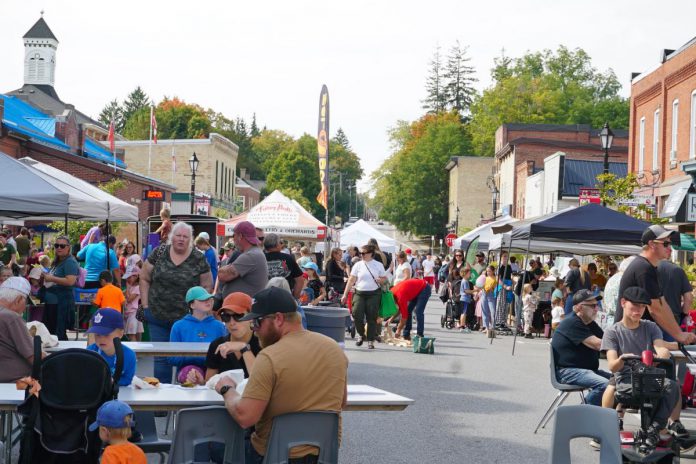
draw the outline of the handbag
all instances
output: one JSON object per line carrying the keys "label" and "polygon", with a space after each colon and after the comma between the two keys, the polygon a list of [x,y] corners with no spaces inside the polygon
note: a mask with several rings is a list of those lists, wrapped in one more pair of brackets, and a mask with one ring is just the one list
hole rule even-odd
{"label": "handbag", "polygon": [[393,294],[389,291],[382,291],[381,300],[380,304],[379,317],[384,318],[389,318],[396,314],[398,310]]}
{"label": "handbag", "polygon": [[434,346],[435,338],[431,337],[424,337],[415,335],[412,339],[412,345],[414,353],[428,354],[434,354]]}

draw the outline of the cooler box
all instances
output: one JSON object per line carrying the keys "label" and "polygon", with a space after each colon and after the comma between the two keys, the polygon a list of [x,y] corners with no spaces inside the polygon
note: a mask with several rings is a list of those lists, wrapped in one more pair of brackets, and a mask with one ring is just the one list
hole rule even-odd
{"label": "cooler box", "polygon": [[345,323],[346,319],[349,315],[349,311],[345,308],[335,307],[309,306],[303,306],[307,322],[308,330],[323,334],[333,339],[339,343],[343,343],[345,338]]}
{"label": "cooler box", "polygon": [[78,305],[91,305],[99,289],[92,289],[74,288],[73,290],[74,294],[75,304]]}

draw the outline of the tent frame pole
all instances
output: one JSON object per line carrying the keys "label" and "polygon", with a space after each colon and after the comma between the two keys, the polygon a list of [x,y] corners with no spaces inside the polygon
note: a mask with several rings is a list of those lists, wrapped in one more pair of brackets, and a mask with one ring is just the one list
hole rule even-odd
{"label": "tent frame pole", "polygon": [[[525,260],[525,265],[523,269],[523,279],[521,287],[521,293],[523,292],[523,288],[526,283],[527,272],[527,268],[529,264],[529,256],[531,241],[531,233],[529,234]],[[515,335],[513,340],[512,355],[513,357],[515,353],[516,340],[517,336],[517,326],[515,329]],[[512,244],[512,234],[510,239]],[[516,320],[517,323],[517,317]]]}

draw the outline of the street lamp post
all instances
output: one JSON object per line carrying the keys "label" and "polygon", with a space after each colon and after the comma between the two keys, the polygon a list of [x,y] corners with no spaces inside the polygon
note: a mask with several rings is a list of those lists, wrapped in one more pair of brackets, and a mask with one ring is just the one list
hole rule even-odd
{"label": "street lamp post", "polygon": [[190,214],[194,215],[195,199],[195,177],[199,162],[199,161],[194,151],[193,156],[189,159],[189,163],[191,171],[191,183],[190,204]]}
{"label": "street lamp post", "polygon": [[[605,124],[599,135],[600,135],[601,144],[604,151],[604,161],[603,174],[606,175],[609,173],[609,150],[611,147],[613,141],[614,135],[610,129],[608,123]],[[606,186],[606,178],[602,184],[603,190]],[[606,202],[603,200],[603,206],[606,206]]]}

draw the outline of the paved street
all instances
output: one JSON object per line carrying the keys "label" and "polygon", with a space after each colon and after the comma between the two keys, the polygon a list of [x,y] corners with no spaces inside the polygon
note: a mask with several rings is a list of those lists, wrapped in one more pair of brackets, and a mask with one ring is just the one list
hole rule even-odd
{"label": "paved street", "polygon": [[[355,384],[366,383],[413,398],[416,403],[402,412],[364,413],[344,413],[344,440],[341,452],[341,463],[407,463],[416,462],[447,463],[463,460],[468,462],[505,463],[515,462],[532,463],[547,462],[551,434],[550,430],[541,430],[536,436],[532,433],[537,421],[554,396],[548,377],[548,343],[545,339],[533,340],[517,340],[516,356],[511,356],[512,337],[496,338],[491,345],[486,337],[480,333],[466,334],[441,328],[439,322],[443,304],[433,296],[426,310],[426,335],[437,337],[435,356],[413,354],[405,349],[380,344],[373,353],[347,342],[347,352],[350,359],[349,382]],[[584,440],[576,455],[580,462],[598,462],[598,453],[592,451]],[[577,401],[577,396],[568,400],[568,405]]]}

